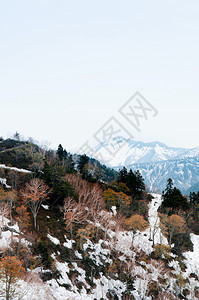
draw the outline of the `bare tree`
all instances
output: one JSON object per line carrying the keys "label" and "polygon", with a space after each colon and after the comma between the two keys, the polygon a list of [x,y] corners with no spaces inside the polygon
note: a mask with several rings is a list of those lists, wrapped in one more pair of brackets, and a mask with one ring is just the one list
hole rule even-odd
{"label": "bare tree", "polygon": [[72,235],[73,229],[73,224],[82,224],[86,222],[87,221],[88,213],[88,212],[82,204],[76,202],[72,197],[69,197],[64,200],[64,205],[62,209],[60,210],[62,210],[64,214],[64,218],[66,225],[66,229],[70,229],[71,237],[71,241],[73,238],[73,233]]}
{"label": "bare tree", "polygon": [[94,220],[96,217],[101,211],[105,209],[105,203],[102,195],[102,191],[99,185],[97,184],[91,184],[86,181],[81,179],[81,177],[73,174],[67,174],[65,178],[71,185],[74,188],[78,195],[78,202],[80,205],[80,207],[87,211],[89,220]]}
{"label": "bare tree", "polygon": [[8,204],[4,203],[1,203],[0,206],[0,235],[2,231],[5,226],[5,218],[7,218],[8,217],[10,212],[10,208],[9,208]]}
{"label": "bare tree", "polygon": [[21,191],[21,195],[23,200],[29,207],[33,215],[35,230],[37,226],[37,215],[43,201],[48,198],[48,196],[51,191],[51,189],[40,179],[39,178],[35,178],[30,181],[30,183],[27,183],[25,187],[26,188]]}

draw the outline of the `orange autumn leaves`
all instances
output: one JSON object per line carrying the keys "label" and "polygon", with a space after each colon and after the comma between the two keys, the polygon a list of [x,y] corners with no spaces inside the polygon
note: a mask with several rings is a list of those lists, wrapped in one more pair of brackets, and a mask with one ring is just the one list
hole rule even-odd
{"label": "orange autumn leaves", "polygon": [[187,229],[187,225],[186,222],[181,216],[174,214],[170,216],[169,216],[165,214],[160,214],[161,223],[160,224],[161,229],[164,235],[167,236],[169,243],[169,245],[171,245],[173,236],[176,234],[178,234],[185,233]]}
{"label": "orange autumn leaves", "polygon": [[22,265],[22,263],[17,257],[13,256],[5,256],[7,257],[2,258],[0,262],[0,277],[3,283],[1,287],[1,296],[5,296],[5,299],[10,299],[16,295],[16,291],[17,283],[18,279],[24,274],[25,274],[25,270]]}
{"label": "orange autumn leaves", "polygon": [[[116,192],[110,188],[108,188],[103,194],[105,200],[109,209],[113,206],[117,207],[120,213],[128,213],[132,200],[130,196],[126,195],[124,192],[120,191],[121,192]],[[138,229],[140,231],[144,231],[149,225],[149,224],[144,218],[144,217],[138,214],[134,214],[136,215],[133,215],[129,218],[125,219],[124,224],[126,228],[126,229],[131,230],[135,233]]]}
{"label": "orange autumn leaves", "polygon": [[149,223],[145,220],[143,216],[136,214],[137,215],[132,215],[131,217],[126,219],[125,222],[126,227],[128,230],[132,230],[134,233],[138,230],[139,231],[143,231],[149,227]]}
{"label": "orange autumn leaves", "polygon": [[108,209],[109,209],[113,206],[117,206],[120,212],[124,212],[129,209],[129,208],[131,201],[131,197],[126,195],[125,193],[121,192],[116,192],[110,188],[108,188],[108,189],[104,191],[103,196],[107,204]]}

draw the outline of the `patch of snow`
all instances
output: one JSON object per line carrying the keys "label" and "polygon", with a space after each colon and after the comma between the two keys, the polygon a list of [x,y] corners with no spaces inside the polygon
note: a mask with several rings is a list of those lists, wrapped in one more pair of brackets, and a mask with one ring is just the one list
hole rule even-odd
{"label": "patch of snow", "polygon": [[126,285],[122,282],[120,280],[116,280],[108,278],[107,278],[101,274],[101,278],[99,279],[95,279],[93,280],[96,285],[96,287],[94,291],[93,290],[93,295],[94,297],[90,299],[102,299],[106,300],[111,299],[107,297],[107,293],[110,291],[114,299],[114,296],[116,296],[118,300],[122,300],[123,299],[122,295],[123,293],[126,289]]}
{"label": "patch of snow", "polygon": [[41,205],[44,209],[49,210],[49,206],[47,205],[42,205],[44,204]]}
{"label": "patch of snow", "polygon": [[53,243],[56,245],[59,245],[60,243],[60,242],[57,238],[53,237],[49,234],[47,234],[47,236],[51,241]]}
{"label": "patch of snow", "polygon": [[161,205],[162,201],[162,196],[159,194],[152,194],[153,198],[154,197],[150,203],[149,202],[148,220],[149,218],[150,229],[146,230],[146,232],[150,231],[150,239],[153,240],[154,238],[154,244],[163,244],[168,245],[168,242],[166,238],[162,235],[160,227],[160,220],[158,216],[158,209]]}
{"label": "patch of snow", "polygon": [[7,179],[0,178],[0,183],[4,185],[5,185],[6,188],[11,188],[11,186],[7,185]]}
{"label": "patch of snow", "polygon": [[72,244],[75,243],[77,243],[73,240],[66,239],[68,238],[65,236],[66,242],[63,243],[63,246],[67,248],[72,249]]}
{"label": "patch of snow", "polygon": [[75,252],[75,256],[80,259],[83,259],[82,255],[76,250]]}
{"label": "patch of snow", "polygon": [[97,266],[102,265],[104,265],[104,261],[106,263],[112,263],[112,260],[108,257],[110,254],[110,250],[106,249],[103,248],[102,245],[104,242],[104,241],[100,239],[97,244],[92,243],[88,238],[87,241],[87,242],[83,244],[83,248],[85,252],[88,249],[90,249],[94,251],[89,251],[89,256]]}
{"label": "patch of snow", "polygon": [[27,173],[33,173],[31,171],[23,169],[21,169],[14,167],[9,167],[3,164],[0,164],[0,168],[8,169],[13,170],[18,172]]}
{"label": "patch of snow", "polygon": [[113,215],[116,216],[117,212],[116,206],[112,206],[111,209],[113,211]]}
{"label": "patch of snow", "polygon": [[193,244],[193,252],[189,251],[184,253],[183,254],[186,259],[184,261],[186,265],[187,268],[185,273],[187,276],[191,274],[191,273],[195,273],[199,278],[199,235],[196,235],[192,233],[190,235],[191,240]]}

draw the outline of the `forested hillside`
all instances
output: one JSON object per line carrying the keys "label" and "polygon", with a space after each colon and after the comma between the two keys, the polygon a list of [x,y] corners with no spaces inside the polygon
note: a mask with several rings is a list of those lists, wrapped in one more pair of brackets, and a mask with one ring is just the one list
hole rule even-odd
{"label": "forested hillside", "polygon": [[139,171],[134,171],[123,168],[118,172],[100,164],[97,160],[90,158],[85,155],[71,155],[60,144],[56,151],[43,149],[34,142],[12,139],[0,140],[0,260],[0,294],[3,299],[55,299],[59,300],[74,299],[152,299],[199,299],[199,271],[198,267],[199,257],[198,251],[199,247],[198,225],[199,217],[199,193],[191,193],[189,197],[183,196],[180,190],[174,186],[172,179],[168,179],[163,195],[150,193],[146,191],[144,179]]}

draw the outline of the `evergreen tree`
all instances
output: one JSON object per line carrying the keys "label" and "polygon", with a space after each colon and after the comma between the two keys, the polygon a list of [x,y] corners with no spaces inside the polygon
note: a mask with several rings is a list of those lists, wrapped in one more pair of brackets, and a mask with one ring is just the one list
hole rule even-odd
{"label": "evergreen tree", "polygon": [[127,170],[125,167],[121,170],[120,170],[118,178],[118,182],[121,182],[126,184],[126,185],[129,189],[132,196],[137,198],[140,199],[145,188],[144,180],[141,174],[138,170],[135,172],[133,172],[131,168],[128,173]]}
{"label": "evergreen tree", "polygon": [[138,169],[135,173],[136,181],[136,193],[139,195],[143,194],[142,193],[145,189],[144,179],[143,178],[139,170]]}
{"label": "evergreen tree", "polygon": [[59,144],[57,152],[57,154],[60,160],[63,160],[64,155],[64,151],[62,146],[63,145]]}
{"label": "evergreen tree", "polygon": [[67,153],[66,168],[66,169],[68,173],[72,173],[76,172],[74,167],[74,163],[72,155],[70,155],[66,152]]}
{"label": "evergreen tree", "polygon": [[52,187],[52,177],[51,168],[46,159],[44,162],[44,166],[42,172],[42,174],[41,178],[45,181],[45,183],[51,187]]}
{"label": "evergreen tree", "polygon": [[67,160],[66,159],[68,158],[68,154],[66,150],[64,148],[63,153],[63,159]]}
{"label": "evergreen tree", "polygon": [[69,195],[73,194],[73,190],[68,182],[66,182],[63,178],[63,177],[66,173],[66,172],[62,166],[50,164],[45,160],[44,164],[43,173],[41,177],[49,187],[53,188],[53,191],[48,202],[54,205],[59,205],[63,204],[64,198],[68,197]]}
{"label": "evergreen tree", "polygon": [[184,209],[188,208],[188,203],[187,198],[183,196],[180,190],[175,187],[173,187],[173,182],[171,178],[169,178],[167,182],[167,185],[165,191],[163,191],[163,200],[162,205],[165,207],[176,208],[180,208]]}
{"label": "evergreen tree", "polygon": [[78,170],[82,176],[83,179],[87,179],[88,175],[88,171],[86,167],[89,162],[89,158],[88,156],[84,154],[85,155],[81,155],[78,162],[78,167],[77,165]]}
{"label": "evergreen tree", "polygon": [[128,182],[128,173],[126,168],[124,166],[122,170],[120,170],[118,178],[118,182],[122,182],[127,184]]}
{"label": "evergreen tree", "polygon": [[127,177],[127,185],[130,190],[131,194],[133,194],[135,192],[136,188],[136,183],[137,179],[136,181],[136,176],[132,170],[133,169],[130,169]]}
{"label": "evergreen tree", "polygon": [[195,206],[195,205],[199,204],[199,190],[198,193],[192,192],[190,192],[189,199],[190,199],[190,203]]}
{"label": "evergreen tree", "polygon": [[59,159],[59,161],[60,161],[62,162],[58,164],[63,167],[64,170],[68,173],[74,173],[75,171],[74,166],[74,162],[72,156],[73,155],[68,154],[68,152],[64,149],[63,148],[61,144],[58,146],[57,155]]}

